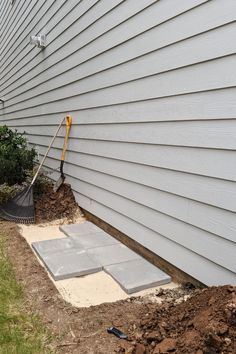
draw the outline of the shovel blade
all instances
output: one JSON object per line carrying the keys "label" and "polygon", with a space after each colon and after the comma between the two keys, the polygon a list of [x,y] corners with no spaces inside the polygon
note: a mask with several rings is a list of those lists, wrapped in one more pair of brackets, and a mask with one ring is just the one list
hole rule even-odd
{"label": "shovel blade", "polygon": [[55,183],[53,189],[54,193],[55,191],[56,193],[64,182],[65,181],[65,177],[64,176],[60,176],[60,177]]}

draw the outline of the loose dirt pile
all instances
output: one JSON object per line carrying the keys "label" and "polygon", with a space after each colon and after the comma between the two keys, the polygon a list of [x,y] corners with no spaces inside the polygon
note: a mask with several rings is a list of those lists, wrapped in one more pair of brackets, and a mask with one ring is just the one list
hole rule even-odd
{"label": "loose dirt pile", "polygon": [[57,219],[66,218],[72,218],[75,213],[76,213],[78,209],[78,205],[76,202],[72,191],[70,185],[64,183],[57,192],[53,192],[53,184],[48,184],[44,189],[43,193],[35,196],[35,205],[36,223],[49,222]]}
{"label": "loose dirt pile", "polygon": [[161,354],[159,353],[199,354],[236,353],[236,287],[226,286],[221,287],[214,287],[201,290],[197,289],[189,299],[177,305],[175,300],[171,302],[165,302],[161,305],[157,305],[154,311],[147,311],[140,322],[129,327],[128,333],[131,342],[122,342],[118,353],[135,354]]}

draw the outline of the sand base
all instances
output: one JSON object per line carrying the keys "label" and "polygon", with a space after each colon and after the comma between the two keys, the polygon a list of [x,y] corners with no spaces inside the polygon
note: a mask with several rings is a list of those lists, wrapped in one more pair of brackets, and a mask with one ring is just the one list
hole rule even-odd
{"label": "sand base", "polygon": [[[168,284],[134,293],[131,295],[126,294],[121,288],[116,281],[115,281],[105,272],[102,271],[97,273],[86,276],[57,281],[55,282],[48,272],[48,275],[65,301],[77,307],[87,307],[97,305],[106,302],[113,302],[134,297],[144,296],[151,301],[159,301],[155,296],[156,290],[160,288],[174,288],[179,286],[173,282]],[[19,225],[20,232],[30,246],[32,242],[65,237],[64,233],[61,232],[58,225],[48,225],[44,226],[42,225],[38,226],[34,225]],[[43,265],[41,261],[36,255],[41,265]]]}

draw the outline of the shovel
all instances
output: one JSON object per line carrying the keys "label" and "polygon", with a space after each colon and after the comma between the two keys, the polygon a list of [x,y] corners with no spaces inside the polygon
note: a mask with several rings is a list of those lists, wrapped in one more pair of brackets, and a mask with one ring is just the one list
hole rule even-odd
{"label": "shovel", "polygon": [[61,157],[60,168],[60,172],[61,174],[59,178],[54,185],[53,189],[55,193],[56,192],[57,192],[65,180],[65,176],[63,170],[64,163],[65,159],[65,156],[67,148],[68,140],[72,123],[72,117],[69,115],[67,115],[66,118],[66,133],[64,141],[62,153]]}

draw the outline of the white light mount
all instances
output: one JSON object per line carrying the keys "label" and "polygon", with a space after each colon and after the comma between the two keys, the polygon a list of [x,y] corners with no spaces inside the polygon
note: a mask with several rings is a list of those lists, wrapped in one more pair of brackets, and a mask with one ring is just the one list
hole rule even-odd
{"label": "white light mount", "polygon": [[34,45],[40,48],[45,48],[46,46],[46,35],[40,34],[36,36],[30,36],[30,44],[33,45]]}

